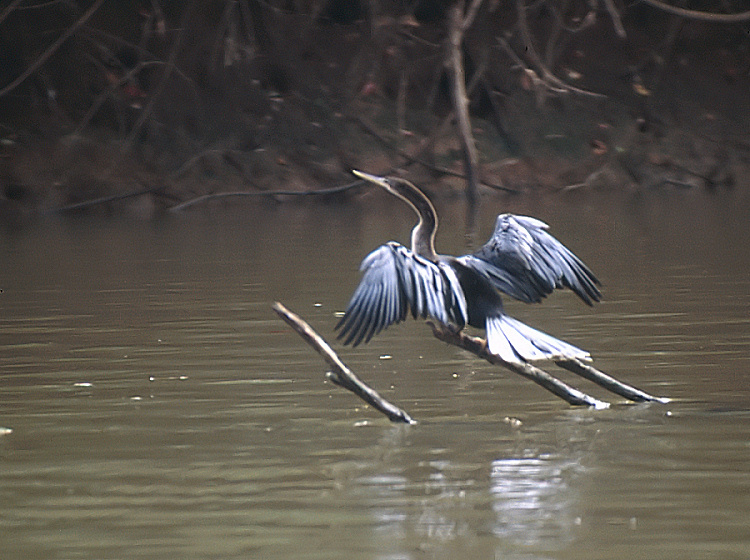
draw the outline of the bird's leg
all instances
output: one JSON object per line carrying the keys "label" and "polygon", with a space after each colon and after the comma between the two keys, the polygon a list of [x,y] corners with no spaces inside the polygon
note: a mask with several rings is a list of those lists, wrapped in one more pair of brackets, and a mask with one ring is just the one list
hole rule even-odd
{"label": "bird's leg", "polygon": [[459,333],[463,330],[463,329],[464,328],[457,325],[451,324],[447,324],[443,326],[445,326],[447,330],[454,334],[458,334]]}

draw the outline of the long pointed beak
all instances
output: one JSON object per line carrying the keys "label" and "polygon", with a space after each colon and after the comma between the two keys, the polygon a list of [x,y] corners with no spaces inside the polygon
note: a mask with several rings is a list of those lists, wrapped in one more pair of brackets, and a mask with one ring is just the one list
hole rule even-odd
{"label": "long pointed beak", "polygon": [[372,175],[356,170],[352,170],[352,173],[359,178],[364,180],[375,184],[390,191],[390,187],[384,178],[378,176]]}

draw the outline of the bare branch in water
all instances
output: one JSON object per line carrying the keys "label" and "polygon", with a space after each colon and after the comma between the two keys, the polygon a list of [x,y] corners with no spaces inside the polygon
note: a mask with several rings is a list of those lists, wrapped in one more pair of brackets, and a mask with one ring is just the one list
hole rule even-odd
{"label": "bare branch in water", "polygon": [[582,405],[602,409],[610,407],[609,403],[597,399],[567,384],[544,371],[528,363],[517,363],[507,362],[498,356],[491,353],[487,348],[486,341],[480,338],[470,336],[462,332],[452,330],[442,325],[427,322],[432,328],[434,336],[440,340],[466,350],[495,365],[499,365],[508,369],[515,373],[533,381],[572,405]]}
{"label": "bare branch in water", "polygon": [[358,378],[340,359],[323,338],[319,335],[303,319],[291,312],[279,302],[275,302],[272,307],[275,312],[288,324],[310,345],[316,350],[333,370],[326,375],[332,382],[352,392],[375,409],[386,415],[391,421],[412,424],[416,423],[408,413],[389,402]]}

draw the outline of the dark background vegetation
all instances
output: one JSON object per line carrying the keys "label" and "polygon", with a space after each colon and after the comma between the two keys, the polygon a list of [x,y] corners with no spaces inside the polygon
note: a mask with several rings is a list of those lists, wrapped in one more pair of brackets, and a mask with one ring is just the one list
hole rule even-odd
{"label": "dark background vegetation", "polygon": [[[0,3],[0,206],[7,212],[132,209],[147,215],[219,193],[248,192],[282,197],[278,192],[325,190],[351,183],[350,169],[402,173],[422,184],[437,183],[449,193],[464,190],[462,145],[456,129],[447,58],[450,2],[408,0],[95,0],[6,0]],[[462,4],[465,15],[477,10],[465,32],[462,53],[473,135],[479,149],[481,191],[523,192],[532,189],[641,189],[739,188],[747,182],[750,151],[750,23],[745,0],[670,0],[671,4],[614,0],[488,0]]]}

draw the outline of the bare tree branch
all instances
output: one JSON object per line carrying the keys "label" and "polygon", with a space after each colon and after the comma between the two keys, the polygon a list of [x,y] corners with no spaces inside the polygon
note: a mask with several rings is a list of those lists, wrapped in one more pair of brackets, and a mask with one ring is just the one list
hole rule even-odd
{"label": "bare tree branch", "polygon": [[656,0],[640,0],[651,6],[666,12],[686,18],[696,20],[718,23],[734,23],[750,21],[750,11],[748,11],[732,14],[722,14],[692,10],[681,8]]}
{"label": "bare tree branch", "polygon": [[312,327],[297,315],[293,313],[280,303],[276,301],[271,308],[288,324],[311,346],[317,351],[333,370],[325,374],[332,382],[352,392],[368,404],[388,417],[391,421],[412,424],[417,423],[407,412],[392,404],[363,382],[345,365],[322,337],[316,333]]}
{"label": "bare tree branch", "polygon": [[133,198],[147,194],[154,193],[163,190],[166,186],[157,186],[121,194],[101,197],[80,202],[56,208],[50,211],[51,214],[64,213],[82,210],[98,205]]}
{"label": "bare tree branch", "polygon": [[534,45],[528,25],[526,14],[526,7],[523,0],[516,0],[518,23],[527,56],[539,73],[544,81],[557,88],[582,95],[605,99],[605,95],[578,88],[564,82],[552,73],[552,72],[542,61]]}
{"label": "bare tree branch", "polygon": [[[468,108],[468,98],[466,92],[466,88],[462,46],[466,24],[463,13],[463,2],[458,2],[449,9],[449,36],[447,62],[452,74],[452,90],[453,105],[456,115],[457,125],[463,149],[465,170],[467,181],[467,199],[471,202],[476,201],[479,181],[479,158],[472,132]],[[472,7],[479,3],[475,1]]]}
{"label": "bare tree branch", "polygon": [[[485,340],[428,320],[435,338],[468,351],[492,364],[501,366],[536,383],[572,405],[590,406],[598,409],[609,408],[609,403],[595,398],[564,382],[544,371],[528,363],[507,362],[498,356],[489,352]],[[414,423],[413,419],[406,412],[391,404],[355,376],[343,363],[326,342],[306,322],[276,301],[272,307],[276,313],[298,332],[303,339],[314,348],[334,370],[326,375],[335,383],[352,392],[394,421]],[[620,381],[579,360],[560,360],[555,362],[559,366],[595,383],[614,393],[636,402],[654,402],[667,403],[669,399],[656,397]]]}
{"label": "bare tree branch", "polygon": [[280,196],[309,196],[338,194],[362,186],[362,181],[358,180],[351,183],[341,186],[325,189],[301,191],[280,190],[270,191],[242,191],[213,193],[199,196],[171,207],[169,212],[178,212],[197,204],[212,200],[224,198],[267,196],[273,197]]}
{"label": "bare tree branch", "polygon": [[92,104],[86,113],[70,136],[76,136],[81,134],[83,130],[87,127],[107,99],[108,99],[120,88],[131,80],[145,68],[149,66],[160,65],[165,64],[160,61],[148,61],[146,62],[140,62],[107,88],[104,92],[102,92]]}
{"label": "bare tree branch", "polygon": [[460,331],[455,331],[432,322],[428,322],[432,329],[435,337],[442,341],[464,349],[487,361],[492,364],[501,366],[536,383],[572,405],[579,405],[590,406],[598,409],[609,408],[609,403],[597,399],[567,384],[544,371],[528,363],[518,363],[506,362],[496,355],[488,351],[486,341],[480,338],[470,336]]}
{"label": "bare tree branch", "polygon": [[[432,140],[445,128],[450,124],[454,115],[451,113],[437,129],[437,134],[432,137],[423,145],[418,148],[415,156],[409,153],[396,147],[389,141],[378,131],[361,117],[348,115],[349,118],[362,127],[363,130],[378,140],[385,146],[395,152],[409,163],[418,164],[430,170],[440,174],[465,179],[467,178],[466,174],[454,171],[450,169],[432,164],[422,158],[421,155],[429,149]],[[520,191],[512,188],[483,181],[481,184],[490,188],[516,194]]]}
{"label": "bare tree branch", "polygon": [[614,0],[602,0],[609,14],[613,24],[616,34],[622,39],[626,39],[627,35],[621,20],[621,16],[617,10],[616,6],[614,4]]}
{"label": "bare tree branch", "polygon": [[[533,381],[573,405],[585,405],[597,408],[605,408],[610,405],[604,401],[600,401],[565,383],[544,371],[528,363],[515,363],[503,361],[500,357],[489,352],[486,341],[480,338],[470,336],[461,331],[455,331],[432,322],[428,322],[432,329],[434,336],[438,339],[466,350],[495,365],[499,365]],[[654,402],[667,403],[669,399],[654,396],[618,380],[579,360],[561,360],[554,362],[559,366],[595,383],[614,393],[636,402]]]}
{"label": "bare tree branch", "polygon": [[595,383],[614,393],[624,397],[635,402],[650,402],[669,403],[670,399],[651,395],[646,392],[624,383],[598,370],[589,364],[584,363],[579,360],[562,360],[554,362],[559,366]]}
{"label": "bare tree branch", "polygon": [[471,26],[483,1],[484,0],[472,0],[470,5],[463,20],[462,27],[462,32],[467,31]]}
{"label": "bare tree branch", "polygon": [[[21,84],[49,59],[60,47],[63,43],[75,33],[81,26],[85,24],[88,20],[97,10],[105,0],[96,0],[88,10],[72,25],[67,28],[63,34],[18,77],[0,91],[0,98]],[[6,13],[1,14],[3,19],[9,13],[6,9]]]}
{"label": "bare tree branch", "polygon": [[0,15],[0,23],[5,20],[8,15],[20,4],[22,0],[13,0]]}
{"label": "bare tree branch", "polygon": [[182,46],[183,36],[185,32],[186,24],[189,20],[197,3],[197,0],[192,0],[188,5],[183,15],[180,26],[180,30],[171,48],[165,67],[164,71],[157,84],[153,89],[147,104],[144,107],[120,149],[121,154],[125,154],[129,150],[135,139],[140,133],[143,126],[150,116],[157,100],[164,89],[174,69],[176,57]]}

